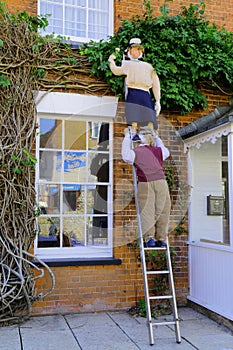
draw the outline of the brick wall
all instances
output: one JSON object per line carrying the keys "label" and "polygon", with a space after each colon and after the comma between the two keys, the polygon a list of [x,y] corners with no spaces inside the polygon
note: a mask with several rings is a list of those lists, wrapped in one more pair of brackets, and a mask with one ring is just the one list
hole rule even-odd
{"label": "brick wall", "polygon": [[[137,236],[136,213],[133,198],[132,171],[131,167],[122,161],[120,155],[120,149],[125,123],[123,116],[123,107],[120,103],[114,131],[114,208],[115,212],[114,219],[114,257],[122,260],[122,264],[115,266],[76,266],[52,267],[56,280],[55,289],[51,295],[33,305],[33,314],[44,314],[70,312],[79,312],[127,309],[135,305],[138,300],[143,298],[143,289],[141,265],[137,250],[132,243]],[[176,166],[177,173],[181,182],[186,182],[186,168],[183,164],[187,161],[179,148],[183,145],[177,140],[173,141],[169,133],[172,128],[180,128],[194,120],[210,112],[218,105],[228,104],[229,97],[218,92],[206,89],[204,92],[207,97],[209,105],[208,109],[204,111],[194,111],[184,116],[166,111],[162,111],[160,122],[160,134],[167,145],[172,147],[172,158],[170,162]],[[178,233],[174,230],[170,234],[170,242],[176,252],[174,274],[178,305],[185,305],[188,292],[188,252],[186,242],[188,238],[188,232]],[[232,12],[233,0],[219,1],[206,1],[206,11],[207,19],[213,20],[221,27],[225,25],[226,29],[232,30],[232,22],[230,18]],[[115,29],[119,28],[121,19],[130,19],[133,14],[140,14],[144,12],[141,0],[115,0]],[[22,1],[11,0],[7,1],[10,12],[27,10],[30,14],[36,15],[36,1]],[[177,195],[176,191],[172,195],[173,210],[172,215],[172,224],[174,229],[178,221],[185,212],[184,208],[177,207]],[[46,271],[45,276],[37,281],[37,291],[46,290],[50,284],[50,279]],[[174,1],[168,4],[172,15],[180,12],[181,1]],[[159,14],[159,6],[163,4],[162,0],[151,0],[152,6],[155,10],[155,14]],[[184,6],[194,1],[183,1]],[[187,220],[183,226],[187,229]]]}
{"label": "brick wall", "polygon": [[6,0],[2,2],[5,2],[7,5],[7,7],[10,13],[22,12],[25,11],[29,13],[31,15],[36,16],[37,14],[37,0]]}
{"label": "brick wall", "polygon": [[[206,0],[206,9],[205,13],[207,20],[215,23],[221,28],[223,27],[229,31],[233,31],[233,23],[232,19],[233,5],[233,0],[223,0],[219,1],[215,0]],[[114,0],[114,14],[115,30],[117,30],[121,24],[121,20],[131,19],[134,14],[140,15],[145,12],[145,8],[142,0]],[[37,0],[6,0],[5,2],[7,5],[10,12],[22,11],[26,11],[33,16],[37,14]],[[189,6],[192,2],[192,4],[199,3],[199,1],[185,0],[182,1],[178,0],[174,0],[168,3],[169,8],[171,16],[180,13],[181,6]],[[153,14],[156,16],[160,16],[160,6],[162,6],[165,0],[151,0],[151,6],[153,10]]]}
{"label": "brick wall", "polygon": [[[217,24],[220,28],[224,28],[230,31],[233,31],[232,15],[233,9],[233,0],[223,0],[219,1],[215,0],[205,0],[206,8],[205,13],[207,20],[208,20]],[[141,15],[145,12],[145,8],[142,0],[115,0],[114,10],[115,12],[115,30],[117,30],[121,24],[121,20],[131,19],[133,15]],[[200,1],[184,0],[183,1],[177,0],[172,0],[174,1],[168,2],[169,12],[170,15],[175,15],[180,13],[182,5],[187,7],[191,4],[198,4]],[[153,16],[160,16],[160,6],[164,5],[164,0],[151,0],[151,7],[153,10]]]}

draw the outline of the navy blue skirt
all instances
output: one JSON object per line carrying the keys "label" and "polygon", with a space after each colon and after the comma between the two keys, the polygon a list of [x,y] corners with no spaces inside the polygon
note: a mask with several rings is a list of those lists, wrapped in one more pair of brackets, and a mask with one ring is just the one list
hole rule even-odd
{"label": "navy blue skirt", "polygon": [[127,93],[125,109],[126,121],[128,125],[130,125],[134,122],[135,122],[139,125],[143,126],[148,125],[149,122],[152,122],[154,124],[154,128],[157,130],[158,126],[156,118],[156,113],[154,109],[154,105],[149,92],[142,90],[138,89],[128,88],[128,92]]}

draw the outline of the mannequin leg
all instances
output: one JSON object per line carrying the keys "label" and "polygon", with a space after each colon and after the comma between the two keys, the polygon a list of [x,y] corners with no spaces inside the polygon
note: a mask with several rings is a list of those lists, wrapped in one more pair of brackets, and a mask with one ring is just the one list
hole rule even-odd
{"label": "mannequin leg", "polygon": [[154,131],[154,127],[153,122],[148,122],[148,128],[149,126],[152,132]]}
{"label": "mannequin leg", "polygon": [[133,135],[137,134],[137,122],[132,122],[132,135],[135,136]]}

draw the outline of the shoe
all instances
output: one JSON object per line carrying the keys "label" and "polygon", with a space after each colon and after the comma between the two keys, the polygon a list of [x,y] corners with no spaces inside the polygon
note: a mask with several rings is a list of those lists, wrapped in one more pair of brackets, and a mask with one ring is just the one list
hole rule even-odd
{"label": "shoe", "polygon": [[138,134],[135,134],[132,139],[132,141],[136,142],[141,141],[140,136],[139,138]]}
{"label": "shoe", "polygon": [[166,248],[167,246],[168,245],[164,242],[160,240],[156,241],[155,243],[157,247],[162,247]]}
{"label": "shoe", "polygon": [[156,243],[152,237],[148,240],[149,241],[145,243],[145,247],[156,247]]}

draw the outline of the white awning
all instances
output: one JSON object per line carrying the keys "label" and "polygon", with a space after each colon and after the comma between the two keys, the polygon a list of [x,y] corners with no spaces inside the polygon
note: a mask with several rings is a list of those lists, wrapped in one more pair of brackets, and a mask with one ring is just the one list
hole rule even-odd
{"label": "white awning", "polygon": [[229,134],[233,132],[233,124],[232,122],[228,122],[226,123],[199,134],[191,137],[184,140],[184,151],[186,152],[189,148],[193,147],[200,148],[202,144],[206,143],[207,142],[215,143],[217,139],[223,136],[227,136]]}
{"label": "white awning", "polygon": [[36,105],[37,113],[44,114],[61,115],[66,116],[71,118],[80,117],[104,118],[108,119],[113,118],[116,116],[117,107],[118,103],[118,98],[111,96],[97,96],[77,94],[73,93],[51,92],[39,91],[36,97]]}

